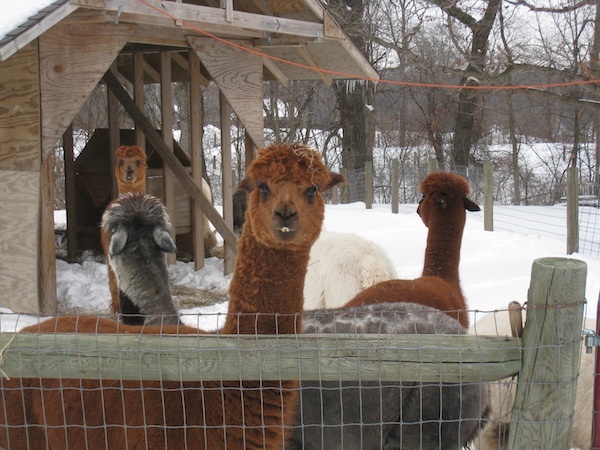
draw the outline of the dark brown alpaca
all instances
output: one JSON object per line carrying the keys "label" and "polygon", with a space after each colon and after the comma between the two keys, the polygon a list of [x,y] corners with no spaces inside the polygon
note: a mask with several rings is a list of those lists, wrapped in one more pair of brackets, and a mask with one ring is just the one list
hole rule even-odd
{"label": "dark brown alpaca", "polygon": [[[0,445],[11,448],[85,448],[171,449],[192,448],[215,449],[279,449],[284,447],[289,428],[293,425],[298,383],[294,381],[274,381],[223,382],[215,381],[181,382],[174,381],[66,380],[51,379],[41,380],[36,379],[20,380],[3,381],[3,398],[6,408],[0,408],[0,416],[9,432],[9,443],[0,432]],[[274,146],[263,149],[249,168],[241,187],[250,192],[246,223],[238,245],[238,257],[230,289],[229,312],[222,333],[283,334],[300,332],[304,281],[311,246],[319,235],[324,215],[324,202],[321,194],[344,179],[328,171],[317,152],[302,145]],[[25,329],[25,332],[151,333],[197,334],[203,331],[183,326],[141,327],[119,324],[112,320],[89,317],[59,317]],[[27,435],[23,423],[28,425]]]}
{"label": "dark brown alpaca", "polygon": [[463,178],[455,174],[444,172],[436,172],[427,176],[420,186],[423,197],[417,210],[424,223],[429,229],[422,277],[412,280],[403,280],[397,279],[382,282],[364,290],[347,303],[344,307],[349,307],[384,302],[412,302],[432,307],[443,311],[460,322],[467,330],[469,326],[469,319],[465,300],[460,286],[459,275],[460,252],[464,227],[466,219],[466,211],[480,211],[479,207],[466,197],[469,193],[469,186]]}

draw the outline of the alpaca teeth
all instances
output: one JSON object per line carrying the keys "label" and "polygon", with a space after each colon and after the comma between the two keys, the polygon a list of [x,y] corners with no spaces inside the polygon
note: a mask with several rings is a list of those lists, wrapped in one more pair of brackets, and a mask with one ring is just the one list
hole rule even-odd
{"label": "alpaca teeth", "polygon": [[290,229],[287,227],[285,226],[281,228],[280,231],[284,233],[290,232]]}

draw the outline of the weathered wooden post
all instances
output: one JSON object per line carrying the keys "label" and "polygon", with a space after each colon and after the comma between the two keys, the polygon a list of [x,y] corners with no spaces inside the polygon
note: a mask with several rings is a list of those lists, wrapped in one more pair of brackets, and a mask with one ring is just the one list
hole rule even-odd
{"label": "weathered wooden post", "polygon": [[366,209],[372,209],[373,195],[373,161],[366,161],[365,164],[365,199]]}
{"label": "weathered wooden post", "polygon": [[399,161],[397,157],[392,160],[391,183],[391,197],[392,213],[397,214],[399,213]]}
{"label": "weathered wooden post", "polygon": [[542,258],[534,261],[528,295],[526,323],[523,334],[523,357],[512,413],[508,449],[568,449],[575,400],[576,384],[581,348],[581,330],[583,318],[587,265],[582,261],[564,258]]}
{"label": "weathered wooden post", "polygon": [[579,199],[578,184],[578,169],[575,167],[569,167],[567,170],[567,254],[571,254],[579,251],[579,236],[578,213],[578,203]]}
{"label": "weathered wooden post", "polygon": [[483,164],[484,190],[484,231],[493,231],[493,169],[491,161],[485,161]]}
{"label": "weathered wooden post", "polygon": [[344,177],[346,181],[346,182],[342,184],[341,189],[341,203],[346,205],[349,201],[348,178],[348,170],[344,167],[341,168],[341,173]]}
{"label": "weathered wooden post", "polygon": [[430,158],[428,161],[428,173],[430,173],[437,172],[439,169],[438,165],[438,161],[434,158]]}

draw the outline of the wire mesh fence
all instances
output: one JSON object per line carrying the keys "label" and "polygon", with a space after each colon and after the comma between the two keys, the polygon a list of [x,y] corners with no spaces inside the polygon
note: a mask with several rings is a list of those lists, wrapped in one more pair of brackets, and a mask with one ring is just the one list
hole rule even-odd
{"label": "wire mesh fence", "polygon": [[[33,319],[3,314],[0,345],[3,349],[0,416],[0,447],[7,448],[357,448],[460,448],[471,440],[477,448],[527,448],[541,441],[543,448],[565,448],[575,437],[576,424],[591,434],[589,421],[576,415],[579,408],[591,416],[590,407],[574,408],[575,402],[589,400],[590,395],[575,396],[581,347],[581,320],[583,313],[581,266],[560,260],[541,273],[533,274],[524,337],[512,337],[503,311],[469,312],[473,326],[469,334],[445,312],[414,304],[400,303],[339,310],[304,312],[302,333],[278,335],[204,333],[192,326],[138,327],[123,325],[109,319],[90,316],[64,316],[34,324],[15,334],[14,322]],[[227,315],[213,315],[216,329]],[[286,320],[281,315],[271,320]]]}

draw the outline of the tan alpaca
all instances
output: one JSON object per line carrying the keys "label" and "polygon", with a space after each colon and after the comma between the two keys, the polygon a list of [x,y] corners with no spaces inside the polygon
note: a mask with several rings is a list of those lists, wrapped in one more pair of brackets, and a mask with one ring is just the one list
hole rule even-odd
{"label": "tan alpaca", "polygon": [[[8,381],[2,379],[4,407],[0,409],[0,448],[76,448],[181,449],[282,449],[294,421],[298,382],[294,381],[202,382],[101,380],[45,380],[33,379],[15,379]],[[343,180],[340,175],[331,173],[322,163],[319,153],[300,144],[273,146],[263,149],[249,167],[240,187],[250,192],[245,227],[239,241],[237,261],[230,287],[229,312],[222,333],[290,334],[300,331],[303,306],[303,287],[311,246],[319,235],[324,215],[324,201],[321,194]],[[160,327],[138,327],[92,317],[59,317],[25,329],[24,332],[66,332],[159,334]],[[197,334],[203,331],[189,327],[171,325],[161,331],[166,333]]]}

